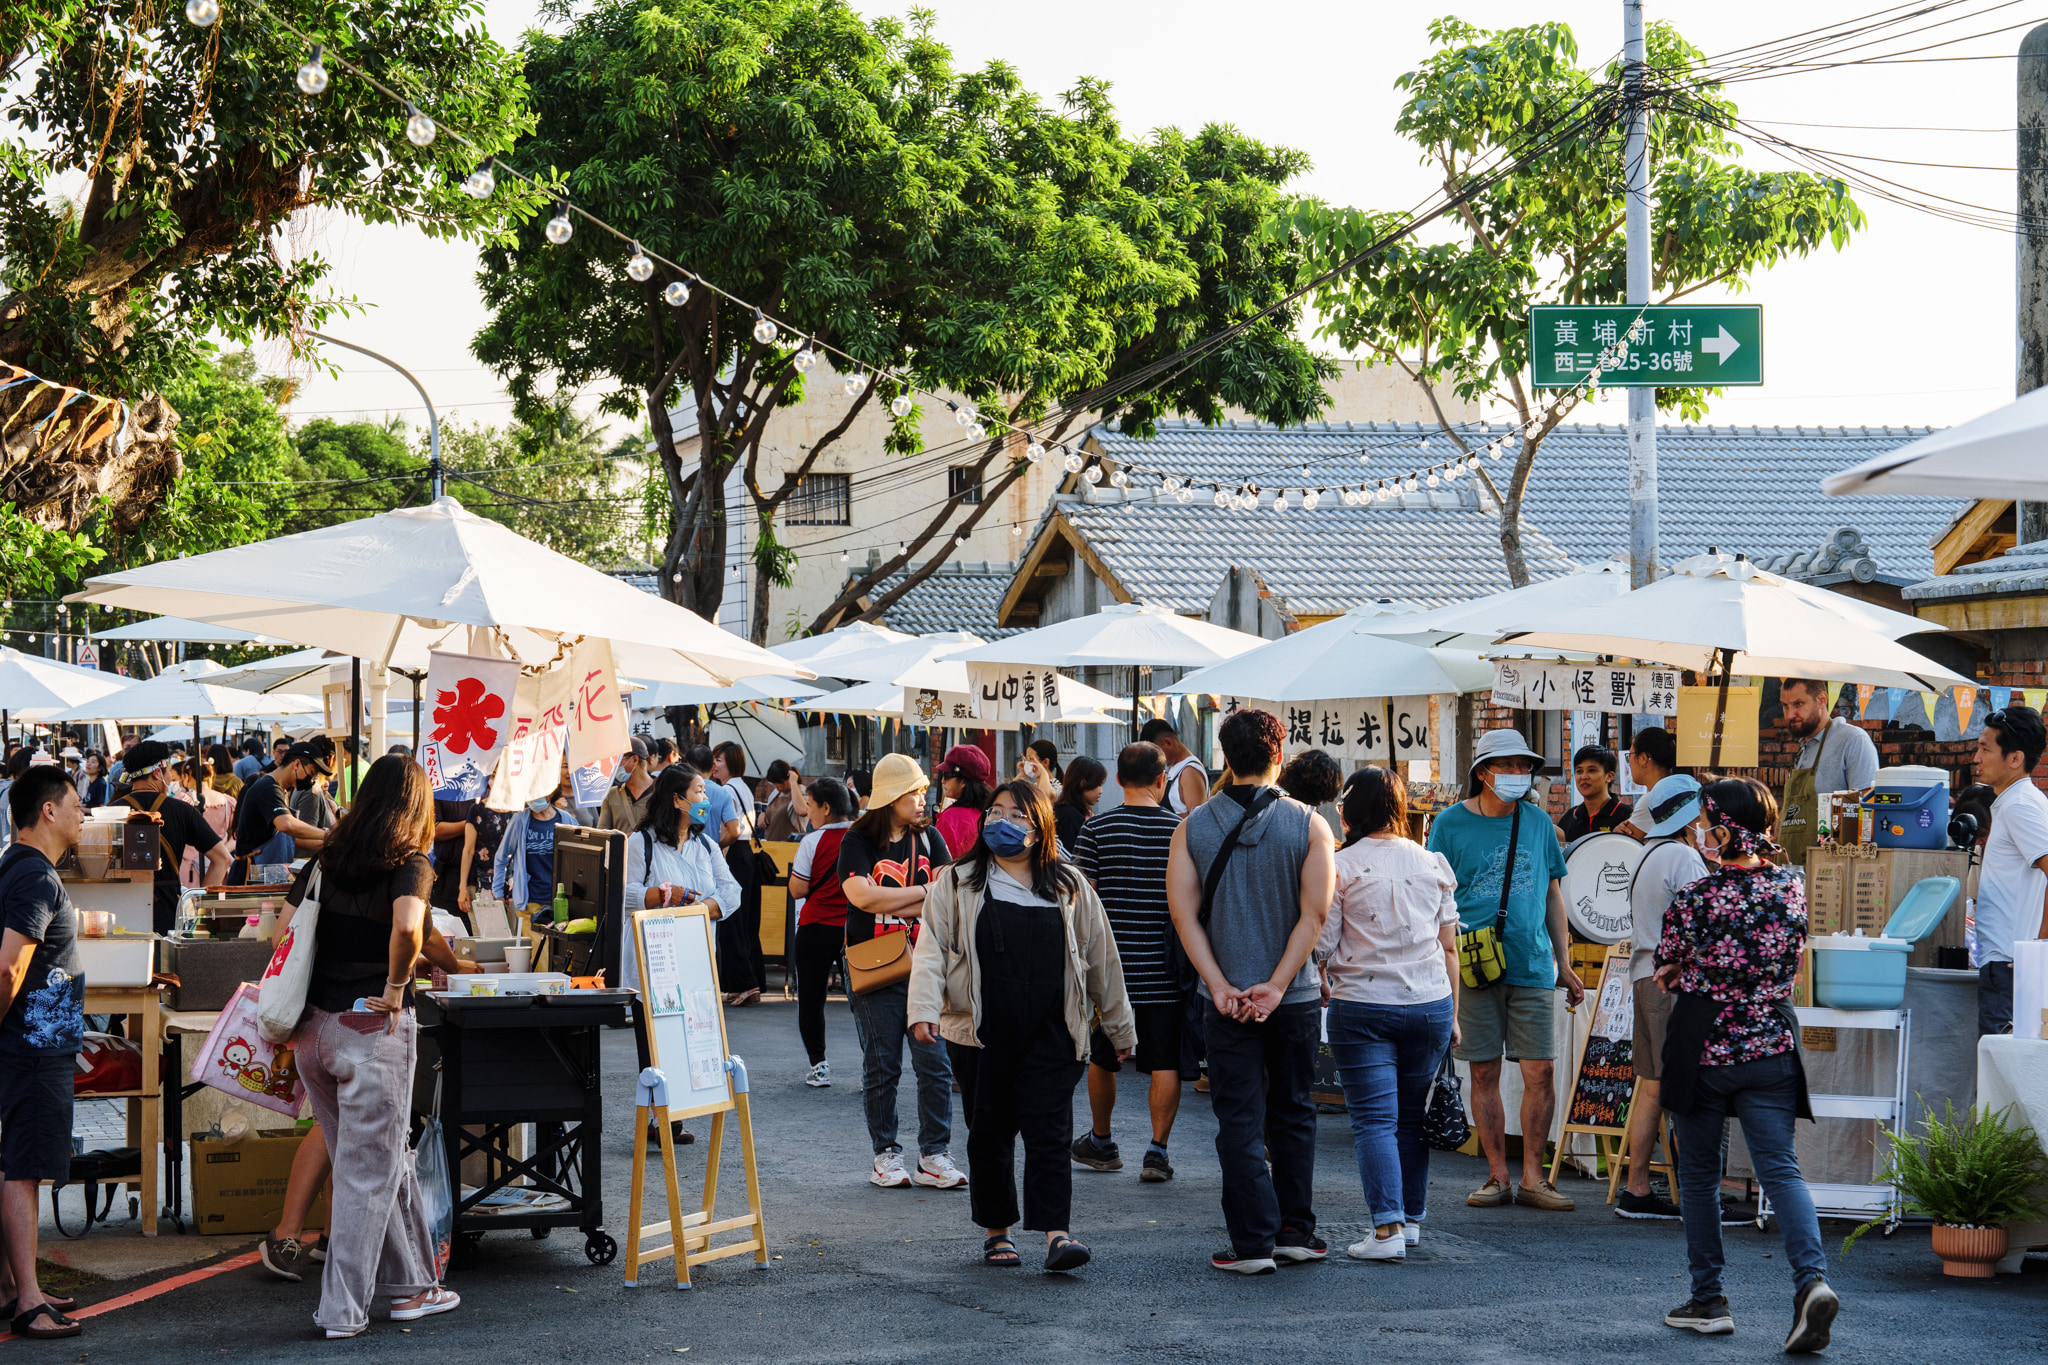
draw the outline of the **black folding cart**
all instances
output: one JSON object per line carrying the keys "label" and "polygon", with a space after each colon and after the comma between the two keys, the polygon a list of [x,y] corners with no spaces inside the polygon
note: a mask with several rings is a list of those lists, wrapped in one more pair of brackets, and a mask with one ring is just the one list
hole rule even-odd
{"label": "black folding cart", "polygon": [[[481,1153],[487,1178],[457,1199],[451,1255],[457,1265],[472,1264],[485,1231],[523,1228],[539,1239],[558,1227],[575,1227],[584,1233],[586,1255],[594,1265],[610,1264],[618,1243],[603,1230],[600,1037],[602,1028],[631,1023],[631,991],[587,991],[562,995],[468,996],[434,993],[421,998],[421,1031],[439,1053],[441,1073],[440,1115],[449,1169],[460,1189],[463,1158]],[[548,1208],[497,1204],[507,1190],[526,1196],[556,1196],[561,1202]],[[535,1125],[535,1150],[522,1157],[513,1152],[513,1131],[525,1123]]]}

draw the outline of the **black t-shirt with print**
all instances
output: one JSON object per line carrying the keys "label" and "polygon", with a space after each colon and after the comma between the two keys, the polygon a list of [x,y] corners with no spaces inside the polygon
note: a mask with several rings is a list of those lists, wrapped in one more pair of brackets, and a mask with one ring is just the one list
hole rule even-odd
{"label": "black t-shirt with print", "polygon": [[12,1054],[57,1055],[78,1053],[82,1045],[84,981],[76,945],[78,919],[53,865],[39,849],[17,841],[0,858],[0,929],[15,931],[36,942],[26,974],[4,1018],[0,1018],[0,1051]]}
{"label": "black t-shirt with print", "polygon": [[235,841],[231,849],[233,857],[244,858],[253,856],[277,835],[276,817],[290,813],[285,794],[274,776],[265,772],[246,784],[236,812]]}
{"label": "black t-shirt with print", "polygon": [[[855,829],[848,829],[841,842],[836,867],[841,884],[852,877],[865,877],[882,887],[912,887],[930,884],[935,871],[950,861],[934,831],[927,829],[911,831],[882,850]],[[875,916],[853,906],[849,900],[846,921],[846,941],[850,944],[867,941],[875,936]]]}

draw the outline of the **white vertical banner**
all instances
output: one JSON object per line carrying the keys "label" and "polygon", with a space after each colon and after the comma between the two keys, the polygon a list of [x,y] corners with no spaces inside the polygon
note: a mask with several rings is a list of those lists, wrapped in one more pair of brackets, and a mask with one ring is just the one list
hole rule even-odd
{"label": "white vertical banner", "polygon": [[977,719],[1006,723],[1033,724],[1060,719],[1063,715],[1060,692],[1064,680],[1055,668],[970,662],[966,665]]}
{"label": "white vertical banner", "polygon": [[1432,754],[1430,723],[1430,698],[1425,695],[1397,697],[1393,699],[1392,735],[1395,760],[1405,762],[1427,762]]}
{"label": "white vertical banner", "polygon": [[586,806],[600,805],[611,787],[613,775],[629,742],[626,710],[620,695],[609,640],[586,638],[573,649],[568,669],[574,680],[575,699],[566,746],[576,804]]}
{"label": "white vertical banner", "polygon": [[474,799],[479,796],[511,732],[510,717],[520,674],[516,661],[432,650],[421,703],[432,723],[423,736],[419,758],[434,786],[436,796],[445,799]]}
{"label": "white vertical banner", "polygon": [[520,677],[515,694],[510,733],[500,756],[488,798],[490,809],[513,812],[528,801],[552,796],[559,784],[575,693],[573,672],[567,667],[557,667],[546,673]]}

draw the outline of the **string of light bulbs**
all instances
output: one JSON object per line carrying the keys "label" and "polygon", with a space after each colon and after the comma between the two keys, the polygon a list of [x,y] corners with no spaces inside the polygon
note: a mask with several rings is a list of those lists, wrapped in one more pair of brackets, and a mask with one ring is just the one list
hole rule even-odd
{"label": "string of light bulbs", "polygon": [[[648,250],[635,238],[577,204],[573,200],[494,156],[485,156],[461,183],[463,190],[481,201],[496,192],[496,172],[503,172],[554,198],[554,212],[543,231],[550,245],[566,245],[576,232],[572,215],[632,248],[624,273],[637,284],[647,282],[661,265],[678,276],[663,288],[662,299],[675,308],[688,303],[694,283],[752,314],[752,338],[765,347],[780,339],[794,348],[789,364],[805,374],[829,355],[844,363],[843,393],[858,399],[872,381],[896,387],[888,409],[898,419],[909,415],[914,405],[911,393],[921,394],[950,409],[968,444],[984,444],[994,431],[1022,439],[1026,462],[1037,465],[1050,453],[1058,457],[1066,473],[1079,473],[1092,484],[1103,481],[1102,466],[1062,441],[1048,449],[1030,425],[1015,423],[917,384],[913,375],[900,367],[876,366],[770,315],[766,310],[678,263]],[[258,0],[248,0],[254,10],[309,46],[309,56],[294,75],[299,90],[310,98],[325,92],[329,84],[328,62],[347,71],[405,109],[407,141],[424,149],[443,133],[482,154],[477,141],[453,125],[438,122],[415,101],[343,57],[328,54],[324,45]],[[1184,503],[1192,500],[1194,487],[1209,485],[1219,507],[1231,505],[1224,483],[1192,479],[1128,462],[1106,475],[1112,487],[1128,487],[1131,469],[1160,475],[1167,491]],[[1385,479],[1350,485],[1325,484],[1300,490],[1304,506],[1313,509],[1332,488],[1352,504],[1394,496]],[[1394,483],[1410,491],[1479,468],[1477,454],[1414,469]],[[222,18],[222,0],[186,0],[186,20],[204,29]],[[1565,402],[1585,391],[1612,362],[1605,352],[1597,367],[1547,410],[1544,417],[1554,417]],[[1256,505],[1259,481],[1244,478],[1229,497],[1241,506]],[[1497,460],[1513,432],[1490,444],[1486,454]],[[1542,430],[1543,416],[1523,425],[1527,435]],[[1625,347],[1611,353],[1615,360],[1626,354]]]}

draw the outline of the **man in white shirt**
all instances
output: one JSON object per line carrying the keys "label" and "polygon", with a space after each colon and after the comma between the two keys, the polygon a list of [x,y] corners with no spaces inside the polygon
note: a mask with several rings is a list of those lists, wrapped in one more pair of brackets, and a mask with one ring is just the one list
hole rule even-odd
{"label": "man in white shirt", "polygon": [[2010,706],[1987,714],[1976,757],[1978,778],[1996,793],[1977,887],[1975,913],[1979,963],[1978,1034],[2009,1034],[2013,1028],[2013,946],[2015,939],[2048,937],[2048,799],[2031,778],[2048,744],[2048,731],[2039,712],[2024,706]]}

